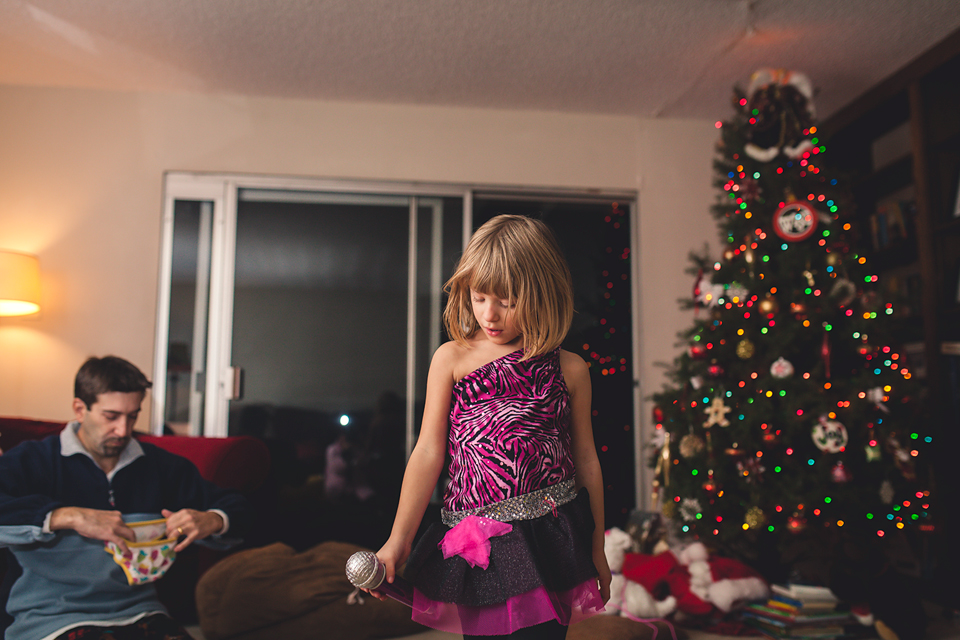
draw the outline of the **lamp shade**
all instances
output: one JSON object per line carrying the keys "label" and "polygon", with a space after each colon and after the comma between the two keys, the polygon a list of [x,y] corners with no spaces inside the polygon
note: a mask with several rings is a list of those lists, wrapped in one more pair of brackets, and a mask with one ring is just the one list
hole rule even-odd
{"label": "lamp shade", "polygon": [[40,307],[40,282],[39,261],[37,257],[22,253],[4,250],[0,250],[0,316],[13,316],[26,315],[39,312]]}

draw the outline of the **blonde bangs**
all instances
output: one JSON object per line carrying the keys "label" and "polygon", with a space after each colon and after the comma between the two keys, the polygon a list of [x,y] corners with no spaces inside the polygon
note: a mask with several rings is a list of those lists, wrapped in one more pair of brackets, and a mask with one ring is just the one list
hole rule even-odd
{"label": "blonde bangs", "polygon": [[473,312],[469,289],[515,303],[514,321],[523,337],[524,360],[549,352],[561,346],[571,324],[573,313],[572,283],[568,267],[552,234],[543,222],[519,216],[502,215],[492,219],[479,228],[471,239],[454,273],[443,288],[449,295],[444,314],[444,322],[449,336],[464,346],[479,327]]}

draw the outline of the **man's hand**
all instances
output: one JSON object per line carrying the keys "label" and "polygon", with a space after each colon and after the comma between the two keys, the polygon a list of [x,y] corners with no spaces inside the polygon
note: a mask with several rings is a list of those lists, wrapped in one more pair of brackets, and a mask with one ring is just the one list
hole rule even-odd
{"label": "man's hand", "polygon": [[52,511],[49,524],[51,531],[62,530],[73,530],[82,536],[93,539],[116,543],[124,554],[128,553],[127,541],[132,542],[136,540],[134,532],[125,524],[119,511],[108,511],[76,507],[62,507]]}
{"label": "man's hand", "polygon": [[175,513],[165,509],[161,513],[167,520],[167,538],[184,538],[174,547],[174,552],[180,552],[196,540],[200,540],[223,530],[224,522],[220,515],[214,512],[183,509]]}

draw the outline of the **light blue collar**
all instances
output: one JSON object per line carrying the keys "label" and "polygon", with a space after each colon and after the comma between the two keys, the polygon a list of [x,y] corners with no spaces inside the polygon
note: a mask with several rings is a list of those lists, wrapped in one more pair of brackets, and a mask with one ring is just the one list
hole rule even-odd
{"label": "light blue collar", "polygon": [[[86,449],[76,434],[81,424],[77,421],[70,421],[60,435],[61,456],[68,457],[78,454],[84,455],[96,463],[93,457]],[[145,454],[137,439],[132,439],[120,454],[117,464],[110,473],[106,474],[109,481],[121,469]]]}

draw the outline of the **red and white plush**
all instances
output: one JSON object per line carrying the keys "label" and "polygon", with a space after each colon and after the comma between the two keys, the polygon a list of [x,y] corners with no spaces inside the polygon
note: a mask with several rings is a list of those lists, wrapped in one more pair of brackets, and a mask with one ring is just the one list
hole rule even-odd
{"label": "red and white plush", "polygon": [[670,593],[676,597],[678,610],[693,615],[707,615],[713,612],[714,607],[722,613],[728,613],[738,602],[769,597],[769,587],[760,574],[741,562],[733,559],[716,556],[710,557],[706,548],[702,543],[696,542],[685,547],[676,554],[678,564],[667,577]]}
{"label": "red and white plush", "polygon": [[[613,575],[607,613],[649,618],[666,617],[676,610],[695,617],[729,613],[738,602],[768,598],[769,592],[768,585],[760,574],[740,561],[715,555],[711,558],[704,544],[696,542],[676,550],[669,550],[653,555],[629,553],[633,541],[630,535],[614,527],[606,532],[605,554]],[[669,593],[663,601],[654,600],[653,593]]]}
{"label": "red and white plush", "polygon": [[[611,596],[604,613],[644,619],[667,617],[676,609],[676,599],[670,596],[661,601],[655,600],[651,594],[652,590],[638,582],[627,578],[624,573],[628,565],[632,567],[636,566],[638,558],[652,558],[644,554],[628,553],[633,543],[632,537],[621,529],[613,528],[605,532],[605,545],[604,549],[608,564],[613,574],[611,584]],[[653,572],[643,572],[649,578]]]}

